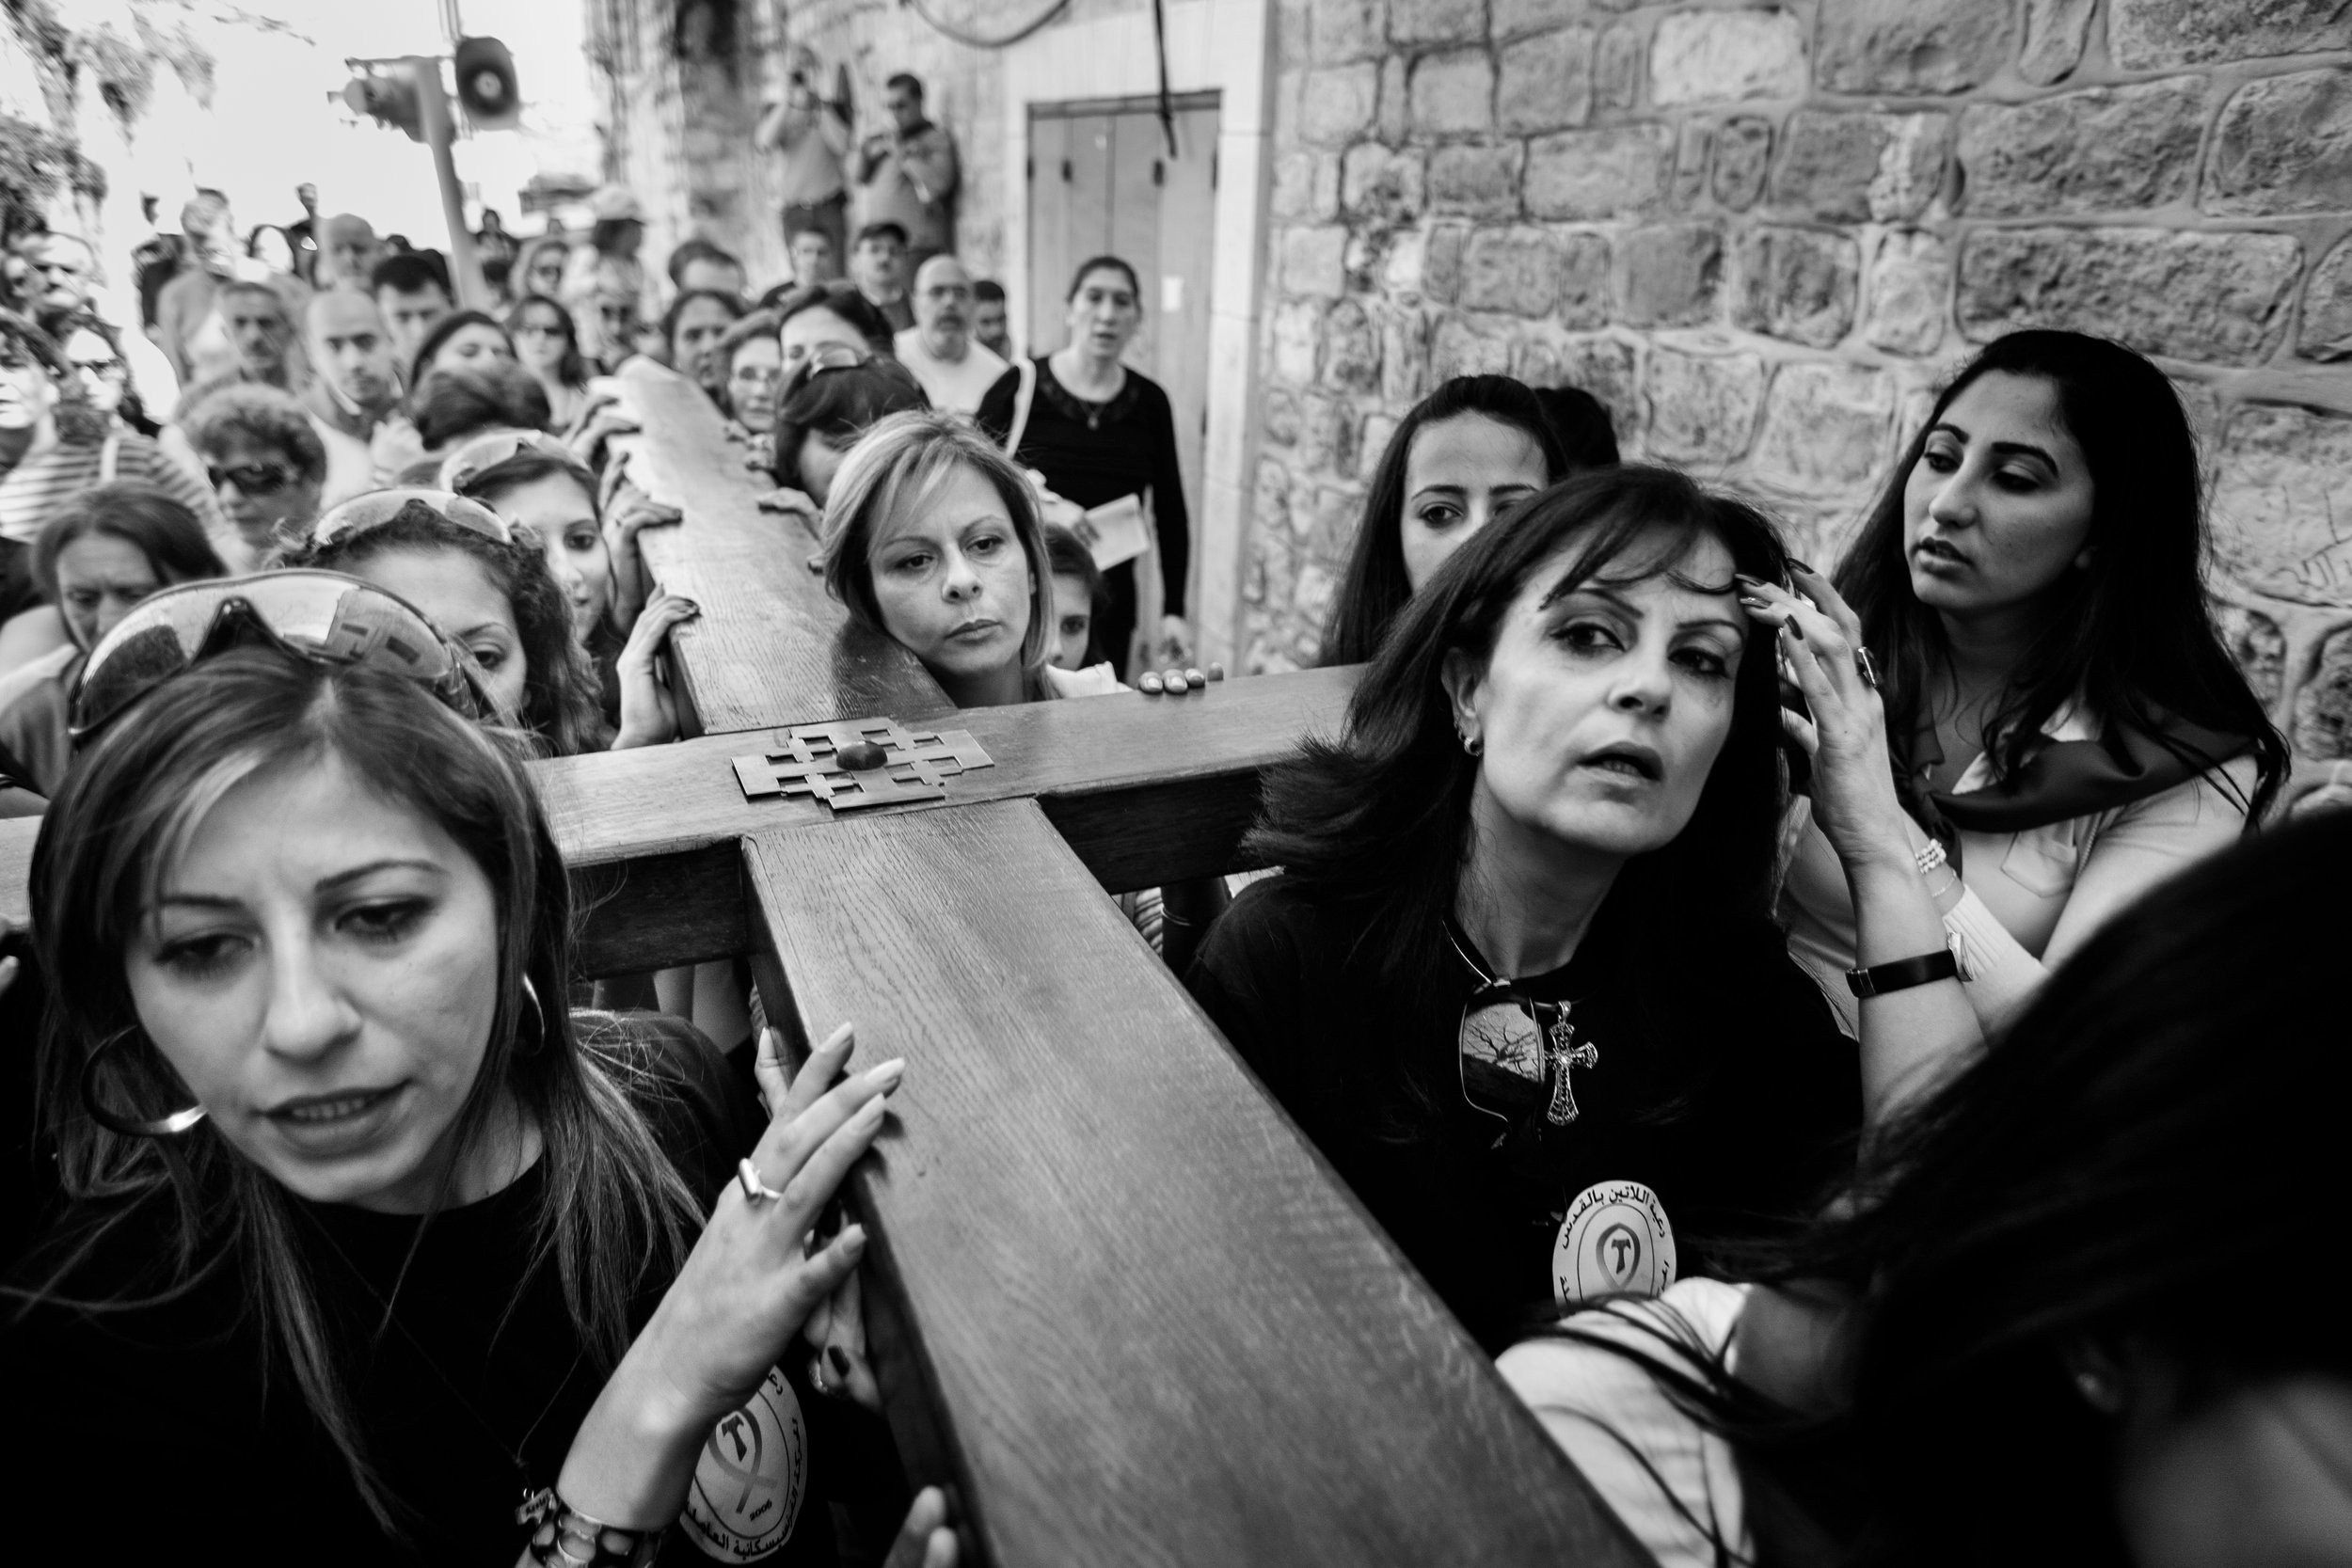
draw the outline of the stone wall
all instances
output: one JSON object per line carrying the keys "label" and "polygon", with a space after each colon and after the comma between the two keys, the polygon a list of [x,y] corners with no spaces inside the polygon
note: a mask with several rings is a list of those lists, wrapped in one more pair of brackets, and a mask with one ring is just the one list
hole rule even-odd
{"label": "stone wall", "polygon": [[1629,5],[1613,0],[1280,0],[1264,401],[1241,640],[1255,671],[1307,664],[1353,536],[1364,485],[1398,415],[1446,375],[1482,370],[1588,388],[1613,410],[1627,454],[1672,463],[1764,498],[1813,560],[1833,557],[1944,376],[1978,343],[2027,324],[2107,333],[2159,357],[2183,387],[2213,469],[2217,591],[2241,656],[2305,762],[2352,757],[2352,18],[2335,0],[1804,0],[1779,7]]}

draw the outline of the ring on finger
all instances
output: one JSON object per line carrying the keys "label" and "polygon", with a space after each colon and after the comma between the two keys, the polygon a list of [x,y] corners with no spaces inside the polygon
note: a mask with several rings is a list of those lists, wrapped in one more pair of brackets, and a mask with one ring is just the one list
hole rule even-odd
{"label": "ring on finger", "polygon": [[1858,674],[1865,686],[1875,691],[1880,688],[1880,677],[1870,650],[1866,647],[1858,647],[1855,651],[1855,662]]}
{"label": "ring on finger", "polygon": [[755,1207],[764,1202],[783,1202],[786,1196],[785,1193],[766,1185],[752,1159],[746,1157],[739,1162],[738,1173],[739,1182],[747,1200]]}

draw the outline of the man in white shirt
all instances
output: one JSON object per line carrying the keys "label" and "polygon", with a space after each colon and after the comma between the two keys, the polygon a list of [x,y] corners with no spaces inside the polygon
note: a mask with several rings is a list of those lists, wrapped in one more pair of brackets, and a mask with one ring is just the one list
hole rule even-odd
{"label": "man in white shirt", "polygon": [[974,341],[971,335],[974,302],[972,278],[964,267],[951,255],[937,255],[925,261],[916,276],[914,295],[914,325],[896,334],[894,345],[897,357],[915,375],[934,407],[972,416],[987,392],[1009,367],[1005,359]]}
{"label": "man in white shirt", "polygon": [[321,509],[377,486],[379,467],[396,472],[389,448],[404,433],[413,442],[413,432],[399,413],[400,384],[389,334],[374,301],[365,293],[337,288],[314,295],[305,312],[307,345],[313,376],[300,399],[328,454],[328,471]]}

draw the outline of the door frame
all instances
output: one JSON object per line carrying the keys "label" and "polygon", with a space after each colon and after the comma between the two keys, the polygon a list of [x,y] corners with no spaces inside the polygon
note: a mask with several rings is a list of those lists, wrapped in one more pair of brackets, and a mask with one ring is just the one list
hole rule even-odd
{"label": "door frame", "polygon": [[[1170,95],[1217,91],[1219,119],[1201,496],[1191,499],[1196,524],[1193,619],[1202,657],[1235,662],[1243,554],[1256,442],[1257,360],[1272,138],[1272,0],[1174,0],[1166,7],[1167,71]],[[1044,29],[1006,52],[1002,131],[1007,170],[1026,169],[1031,107],[1157,95],[1160,71],[1151,13],[1145,10]],[[1006,277],[1029,277],[1029,181],[1013,179],[1004,222]],[[1026,284],[1009,304],[1014,340],[1029,341]]]}

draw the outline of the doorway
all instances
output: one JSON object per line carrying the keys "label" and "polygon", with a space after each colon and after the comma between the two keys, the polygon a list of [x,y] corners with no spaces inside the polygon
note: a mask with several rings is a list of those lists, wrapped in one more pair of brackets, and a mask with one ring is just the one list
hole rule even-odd
{"label": "doorway", "polygon": [[1143,321],[1123,362],[1160,384],[1172,404],[1182,478],[1197,540],[1204,513],[1203,451],[1206,427],[1220,93],[1211,90],[1172,96],[1175,151],[1171,156],[1155,96],[1030,104],[1028,133],[1027,314],[1030,353],[1050,353],[1066,342],[1065,298],[1075,267],[1089,258],[1108,253],[1130,262],[1143,286]]}

